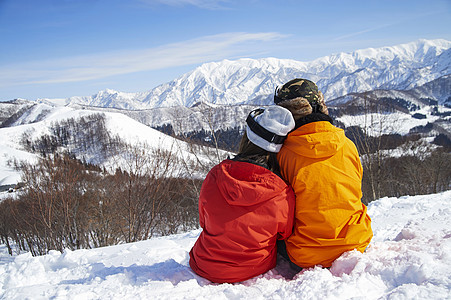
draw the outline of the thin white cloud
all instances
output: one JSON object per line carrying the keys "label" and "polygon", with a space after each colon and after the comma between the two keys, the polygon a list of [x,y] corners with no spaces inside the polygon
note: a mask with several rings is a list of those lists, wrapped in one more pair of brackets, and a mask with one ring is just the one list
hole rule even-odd
{"label": "thin white cloud", "polygon": [[159,4],[178,7],[185,6],[194,6],[203,9],[215,10],[220,9],[225,9],[226,7],[225,5],[231,1],[225,0],[139,0],[143,3],[152,5]]}
{"label": "thin white cloud", "polygon": [[383,25],[377,26],[375,27],[360,31],[343,35],[333,39],[333,41],[337,41],[346,39],[361,35],[366,33],[378,30],[384,28],[392,26],[394,24],[385,24]]}
{"label": "thin white cloud", "polygon": [[340,36],[334,39],[333,40],[333,41],[337,41],[351,38],[370,32],[376,31],[385,28],[394,26],[398,26],[403,23],[410,22],[417,19],[429,18],[434,16],[439,17],[437,16],[441,14],[444,12],[434,11],[429,11],[431,12],[426,12],[405,17],[394,22],[384,24],[356,32]]}
{"label": "thin white cloud", "polygon": [[287,37],[278,33],[271,32],[267,33],[228,33],[204,37],[177,43],[170,44],[154,48],[137,50],[130,50],[56,59],[5,66],[0,66],[0,86],[4,87],[28,84],[38,84],[72,82],[84,81],[105,78],[110,76],[189,65],[224,59],[239,55],[249,55],[263,43]]}

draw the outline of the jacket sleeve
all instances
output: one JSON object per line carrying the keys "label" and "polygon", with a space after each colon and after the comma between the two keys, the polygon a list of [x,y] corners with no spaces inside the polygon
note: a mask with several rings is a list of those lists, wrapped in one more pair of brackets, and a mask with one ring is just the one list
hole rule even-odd
{"label": "jacket sleeve", "polygon": [[208,196],[206,192],[205,193],[206,188],[210,183],[211,185],[211,170],[207,175],[202,184],[199,196],[198,202],[199,220],[200,226],[201,228],[205,228],[205,219],[204,202],[207,200]]}
{"label": "jacket sleeve", "polygon": [[348,144],[350,149],[350,151],[347,151],[347,155],[349,155],[351,160],[353,161],[355,166],[356,166],[358,175],[361,181],[363,177],[363,169],[358,150],[355,144],[349,139],[347,139]]}
{"label": "jacket sleeve", "polygon": [[205,225],[204,218],[203,203],[202,205],[201,197],[199,197],[198,203],[199,219],[199,223],[201,228],[204,228]]}
{"label": "jacket sleeve", "polygon": [[278,235],[278,239],[282,240],[287,238],[291,235],[293,227],[294,222],[295,204],[295,195],[292,188],[288,185],[284,192],[281,196],[281,203],[280,207],[284,209],[280,209],[279,228]]}
{"label": "jacket sleeve", "polygon": [[209,190],[210,192],[212,186],[216,186],[216,174],[218,166],[214,166],[208,173],[202,184],[199,196],[198,205],[199,217],[199,221],[201,228],[205,229],[205,217],[206,219],[205,213],[206,207],[205,209],[205,204],[212,196],[211,197]]}

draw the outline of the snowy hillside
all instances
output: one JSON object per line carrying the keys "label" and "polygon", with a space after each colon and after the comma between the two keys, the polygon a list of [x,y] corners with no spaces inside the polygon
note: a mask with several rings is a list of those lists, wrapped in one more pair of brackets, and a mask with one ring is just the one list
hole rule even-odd
{"label": "snowy hillside", "polygon": [[313,268],[304,270],[290,279],[291,273],[286,263],[279,263],[277,267],[260,276],[238,284],[213,284],[195,274],[188,266],[189,252],[200,232],[196,230],[182,234],[158,238],[140,242],[89,250],[66,251],[62,254],[54,251],[45,256],[33,257],[27,253],[12,257],[8,255],[4,246],[0,246],[0,299],[240,299],[435,299],[451,299],[451,289],[451,190],[440,194],[381,199],[370,203],[368,212],[372,219],[374,237],[366,253],[348,252],[336,260],[330,269]]}
{"label": "snowy hillside", "polygon": [[[15,159],[36,162],[38,155],[25,150],[21,140],[23,135],[26,133],[30,140],[35,140],[46,134],[51,134],[51,128],[55,123],[70,119],[78,120],[76,119],[100,113],[98,111],[83,109],[76,109],[68,107],[51,105],[47,103],[39,103],[30,106],[24,102],[25,107],[29,107],[8,127],[0,128],[0,186],[5,185],[13,185],[20,181],[19,174],[8,162]],[[200,159],[202,161],[211,163],[210,158],[205,158],[199,152],[195,155],[188,144],[173,138],[149,127],[121,113],[109,112],[100,112],[105,117],[106,127],[111,136],[118,136],[125,142],[131,145],[146,144],[150,148],[147,150],[158,149],[172,151],[179,157],[187,161]],[[118,158],[110,157],[101,161],[96,157],[96,153],[92,153],[92,157],[88,157],[90,153],[74,153],[79,158],[83,157],[89,161],[107,167],[111,165],[113,159]],[[65,149],[74,152],[74,149]],[[225,157],[226,153],[220,152]]]}
{"label": "snowy hillside", "polygon": [[71,105],[78,104],[92,106],[132,109],[148,109],[162,107],[184,106],[189,107],[201,102],[207,102],[219,105],[248,104],[260,105],[272,103],[271,97],[277,85],[297,77],[308,78],[316,82],[325,95],[327,101],[350,93],[367,91],[377,89],[393,89],[404,90],[419,86],[445,75],[451,74],[451,42],[444,40],[418,40],[420,41],[389,47],[364,49],[349,53],[339,53],[307,62],[273,58],[257,59],[240,59],[236,61],[223,60],[225,61],[207,63],[184,75],[170,82],[143,93],[125,93],[112,90],[104,90],[92,96],[67,98],[66,102]]}
{"label": "snowy hillside", "polygon": [[[363,97],[369,100],[374,100],[391,99],[390,104],[406,111],[408,110],[412,111],[426,106],[437,105],[451,107],[451,73],[450,75],[446,75],[412,89],[403,90],[383,89],[378,89],[361,93],[351,93],[341,97],[336,98],[327,102],[328,106],[339,107],[349,105],[354,105],[365,106]],[[396,99],[403,99],[404,108],[400,103],[396,103]]]}

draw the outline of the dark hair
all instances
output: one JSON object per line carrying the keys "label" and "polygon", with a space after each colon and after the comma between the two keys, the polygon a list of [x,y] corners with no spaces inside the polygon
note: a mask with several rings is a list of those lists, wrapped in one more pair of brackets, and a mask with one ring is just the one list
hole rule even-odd
{"label": "dark hair", "polygon": [[327,121],[333,124],[333,120],[330,116],[323,113],[318,112],[316,113],[312,113],[303,117],[302,117],[295,121],[295,129],[296,129],[306,124],[319,121]]}
{"label": "dark hair", "polygon": [[277,153],[267,151],[252,143],[248,138],[245,131],[243,135],[240,142],[238,153],[233,159],[234,160],[247,162],[262,166],[280,176],[280,168],[277,159]]}

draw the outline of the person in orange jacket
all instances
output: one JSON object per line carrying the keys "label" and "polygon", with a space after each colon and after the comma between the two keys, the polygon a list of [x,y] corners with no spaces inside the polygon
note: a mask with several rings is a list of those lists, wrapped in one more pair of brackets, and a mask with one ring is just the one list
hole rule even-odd
{"label": "person in orange jacket", "polygon": [[211,169],[202,185],[199,198],[199,221],[203,230],[190,252],[189,266],[199,275],[213,282],[220,283],[230,283],[243,281],[263,273],[275,267],[277,254],[276,239],[286,239],[291,233],[293,225],[295,196],[293,190],[278,174],[279,169],[276,155],[287,135],[294,127],[294,121],[290,112],[282,107],[272,106],[254,110],[248,115],[246,131],[240,143],[239,153],[232,159],[227,159]]}
{"label": "person in orange jacket", "polygon": [[367,213],[367,208],[361,201],[362,194],[361,187],[363,170],[355,144],[345,136],[344,131],[332,125],[332,120],[328,114],[323,95],[315,83],[309,80],[297,78],[292,80],[277,88],[274,97],[274,103],[291,111],[295,120],[295,129],[288,136],[278,155],[282,177],[290,183],[296,195],[295,222],[293,232],[280,247],[282,255],[300,268],[306,268],[318,265],[325,267],[330,267],[333,261],[345,252],[354,249],[363,252],[370,242],[372,237],[371,220]]}

